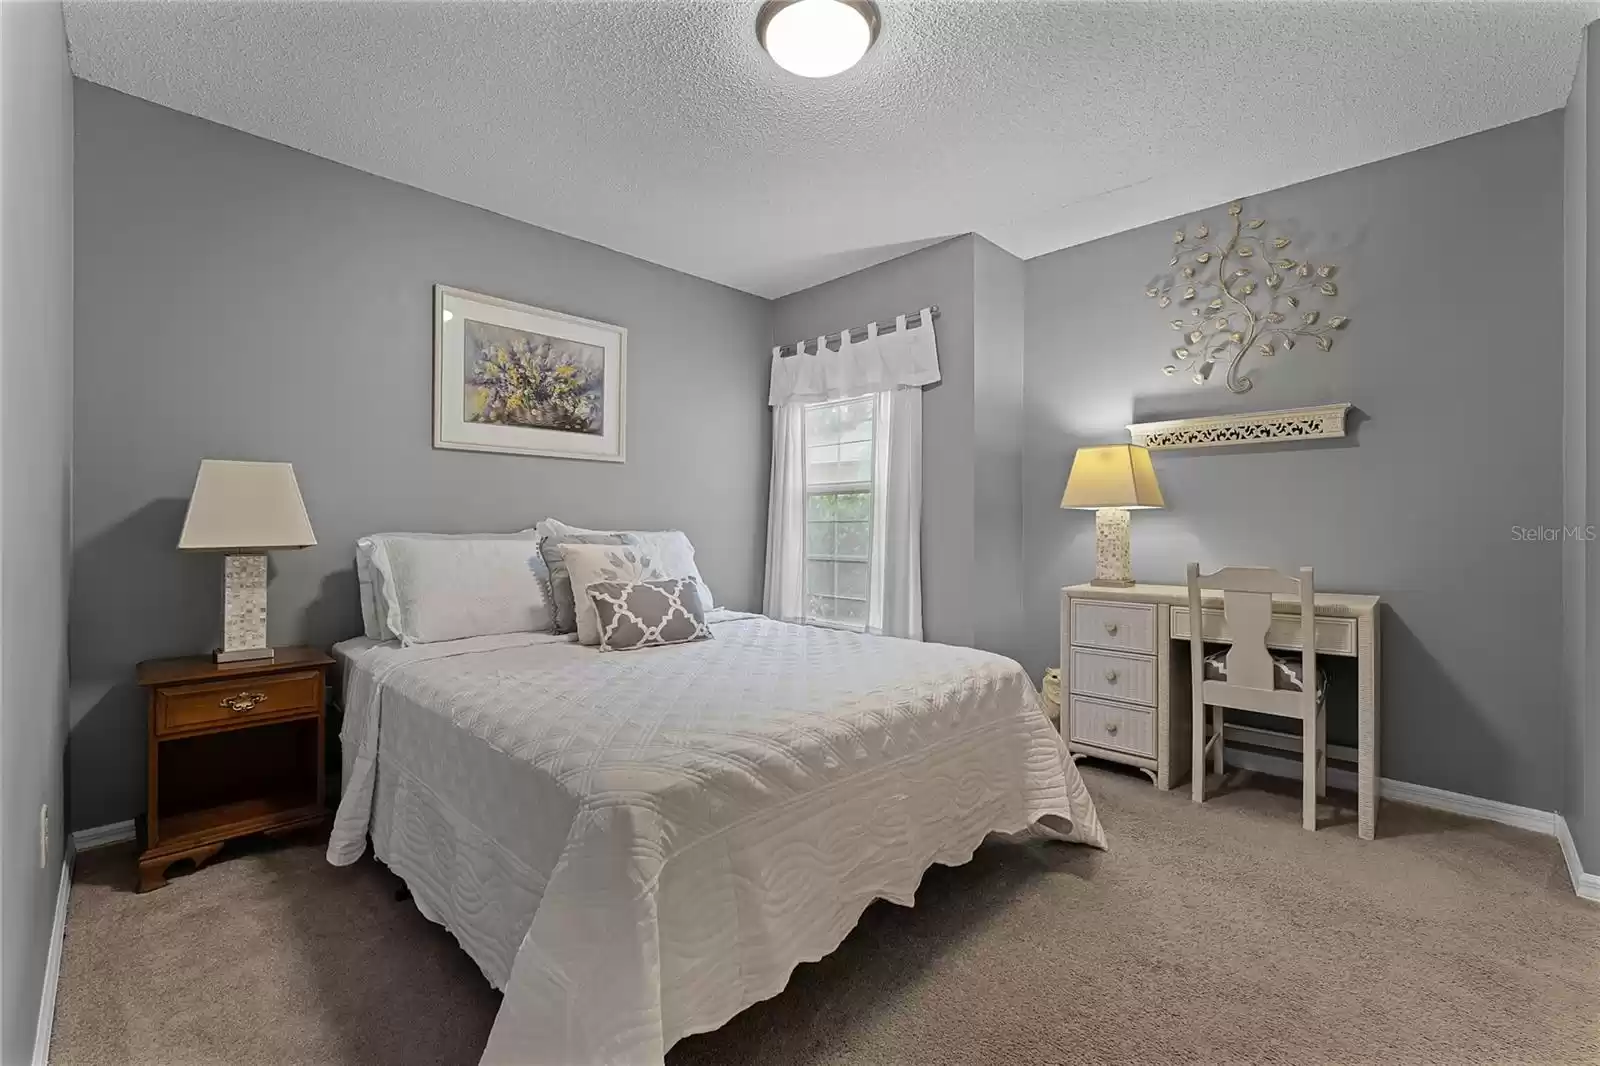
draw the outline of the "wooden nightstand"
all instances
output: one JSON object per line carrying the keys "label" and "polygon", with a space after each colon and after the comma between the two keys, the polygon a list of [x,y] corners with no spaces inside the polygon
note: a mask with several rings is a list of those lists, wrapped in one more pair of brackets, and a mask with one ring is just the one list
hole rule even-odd
{"label": "wooden nightstand", "polygon": [[148,692],[148,800],[145,849],[139,858],[139,892],[163,886],[168,867],[180,860],[191,859],[197,868],[216,855],[226,840],[259,833],[276,835],[326,822],[324,759],[326,671],[334,660],[312,648],[278,648],[273,660],[219,664],[204,656],[139,663],[137,680]]}

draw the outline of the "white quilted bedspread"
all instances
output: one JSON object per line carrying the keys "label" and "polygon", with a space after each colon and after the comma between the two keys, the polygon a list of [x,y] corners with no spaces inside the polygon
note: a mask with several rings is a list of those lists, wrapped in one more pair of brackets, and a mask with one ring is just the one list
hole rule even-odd
{"label": "white quilted bedspread", "polygon": [[980,651],[791,625],[756,616],[716,612],[710,642],[611,654],[528,633],[404,648],[389,643],[346,654],[345,786],[327,854],[335,865],[356,861],[370,833],[379,856],[412,884],[420,908],[449,927],[505,996],[482,1061],[529,1064],[659,1064],[675,1039],[720,1026],[745,1006],[780,992],[795,966],[831,953],[875,897],[909,905],[928,865],[964,863],[989,832],[1037,834],[1103,847],[1104,837],[1089,795],[1025,673],[1011,660]]}

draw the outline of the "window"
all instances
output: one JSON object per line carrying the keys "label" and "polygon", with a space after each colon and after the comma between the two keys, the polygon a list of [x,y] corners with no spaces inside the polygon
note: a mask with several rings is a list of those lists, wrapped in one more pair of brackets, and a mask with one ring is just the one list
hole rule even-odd
{"label": "window", "polygon": [[804,586],[805,622],[864,631],[868,625],[873,584],[875,434],[874,397],[868,396],[806,405],[804,413],[806,518],[806,553]]}

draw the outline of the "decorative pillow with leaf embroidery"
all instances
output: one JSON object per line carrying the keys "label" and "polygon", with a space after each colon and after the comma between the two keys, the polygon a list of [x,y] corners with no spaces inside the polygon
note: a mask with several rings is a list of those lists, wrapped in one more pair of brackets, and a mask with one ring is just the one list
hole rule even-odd
{"label": "decorative pillow with leaf embroidery", "polygon": [[601,582],[627,583],[666,579],[672,576],[659,566],[652,556],[637,546],[565,543],[559,546],[575,595],[576,626],[579,642],[592,647],[600,643],[599,627],[593,602],[586,592],[590,585]]}
{"label": "decorative pillow with leaf embroidery", "polygon": [[638,541],[628,533],[577,533],[545,536],[540,540],[539,549],[553,613],[553,633],[572,633],[576,631],[576,615],[580,604],[586,602],[581,585],[575,585],[570,576],[561,553],[561,547],[570,544],[638,545]]}
{"label": "decorative pillow with leaf embroidery", "polygon": [[589,585],[587,591],[596,615],[600,650],[606,651],[678,644],[710,639],[714,636],[705,620],[697,578],[679,578],[633,582],[599,582]]}

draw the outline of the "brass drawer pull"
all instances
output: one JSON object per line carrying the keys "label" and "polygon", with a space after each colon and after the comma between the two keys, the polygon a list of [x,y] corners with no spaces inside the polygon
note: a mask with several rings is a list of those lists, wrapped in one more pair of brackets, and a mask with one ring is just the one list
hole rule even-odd
{"label": "brass drawer pull", "polygon": [[267,695],[261,692],[244,692],[221,699],[220,705],[233,711],[241,713],[249,711],[259,704],[266,701]]}

